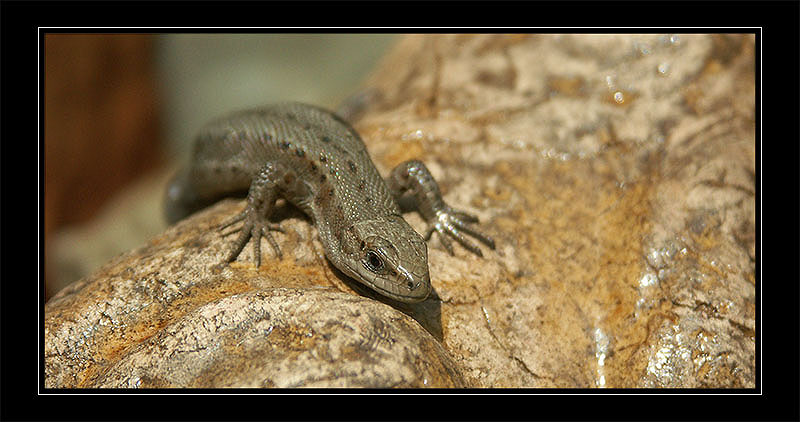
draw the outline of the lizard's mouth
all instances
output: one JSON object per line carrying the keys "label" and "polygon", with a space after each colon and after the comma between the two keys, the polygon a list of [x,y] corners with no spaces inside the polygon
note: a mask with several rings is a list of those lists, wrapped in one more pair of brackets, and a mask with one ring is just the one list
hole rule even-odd
{"label": "lizard's mouth", "polygon": [[430,291],[430,287],[420,285],[412,294],[408,295],[403,295],[392,292],[384,288],[377,285],[378,284],[374,284],[369,286],[371,288],[386,296],[399,301],[407,303],[415,303],[423,301],[429,296]]}
{"label": "lizard's mouth", "polygon": [[[349,265],[345,264],[349,276],[357,281],[361,284],[383,295],[395,300],[406,303],[415,303],[423,301],[429,296],[431,290],[430,283],[425,280],[414,281],[410,280],[405,282],[395,283],[397,287],[394,291],[385,285],[393,283],[389,280],[385,279],[372,274],[368,277],[357,270],[355,270]],[[408,290],[408,294],[401,293],[396,290]],[[405,283],[409,284],[407,288]]]}

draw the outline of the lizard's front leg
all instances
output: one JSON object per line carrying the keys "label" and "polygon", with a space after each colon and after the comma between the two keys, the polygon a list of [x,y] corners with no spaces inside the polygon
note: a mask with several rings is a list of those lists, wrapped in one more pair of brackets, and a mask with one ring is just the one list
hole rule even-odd
{"label": "lizard's front leg", "polygon": [[268,219],[273,209],[279,190],[280,181],[284,179],[287,170],[269,163],[262,167],[252,180],[247,198],[247,204],[244,210],[223,224],[220,228],[220,231],[240,221],[245,221],[241,227],[225,234],[230,234],[239,231],[240,234],[225,261],[229,263],[238,257],[250,238],[254,240],[254,260],[259,267],[261,260],[260,247],[260,241],[262,236],[266,237],[278,257],[283,257],[280,250],[270,231],[283,231],[278,224],[269,223]]}
{"label": "lizard's front leg", "polygon": [[490,237],[473,228],[472,224],[478,222],[478,218],[465,212],[452,208],[445,203],[443,199],[437,183],[423,163],[416,160],[411,160],[402,163],[393,169],[387,181],[389,188],[397,199],[408,191],[415,198],[419,212],[429,225],[424,236],[426,240],[430,239],[432,232],[436,231],[442,244],[450,254],[455,254],[448,236],[454,238],[465,247],[479,256],[483,256],[481,251],[476,244],[464,236],[465,233],[477,239],[493,249],[495,248],[494,240]]}

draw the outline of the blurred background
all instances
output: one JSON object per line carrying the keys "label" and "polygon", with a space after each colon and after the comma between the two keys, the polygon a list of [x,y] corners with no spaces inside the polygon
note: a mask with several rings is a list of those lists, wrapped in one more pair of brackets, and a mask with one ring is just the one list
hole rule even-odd
{"label": "blurred background", "polygon": [[236,35],[116,35],[46,34],[45,38],[44,171],[45,292],[47,299],[67,285],[92,272],[114,256],[141,245],[167,227],[162,215],[161,202],[166,181],[188,157],[194,134],[208,120],[234,110],[285,100],[304,101],[333,109],[348,96],[356,94],[361,83],[396,39],[395,35],[297,34]]}

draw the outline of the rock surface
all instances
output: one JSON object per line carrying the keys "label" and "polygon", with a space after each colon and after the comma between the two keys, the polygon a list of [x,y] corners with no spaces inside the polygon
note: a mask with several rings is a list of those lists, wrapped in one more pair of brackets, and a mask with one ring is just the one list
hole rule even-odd
{"label": "rock surface", "polygon": [[299,236],[300,231],[312,232],[306,221],[298,216],[283,221],[289,234],[282,248],[294,251],[293,257],[258,270],[245,261],[227,266],[219,265],[231,241],[216,230],[222,218],[240,208],[230,199],[177,224],[145,246],[114,259],[91,277],[75,283],[51,299],[46,306],[45,338],[46,387],[111,387],[115,388],[222,387],[465,387],[473,385],[437,340],[409,316],[379,302],[356,295],[344,283],[340,286],[351,293],[336,291],[335,276],[321,254],[321,244],[307,236]]}
{"label": "rock surface", "polygon": [[[448,203],[476,214],[499,247],[479,258],[460,248],[451,258],[434,239],[429,244],[430,273],[436,296],[416,306],[381,302],[334,270],[325,260],[313,226],[294,209],[285,208],[276,216],[288,233],[275,235],[286,256],[278,261],[263,244],[263,268],[253,268],[251,244],[231,267],[218,266],[230,241],[214,228],[242,206],[234,201],[223,202],[178,224],[145,246],[114,259],[101,270],[59,293],[45,306],[45,384],[49,387],[247,386],[634,387],[754,387],[756,314],[754,37],[744,35],[544,35],[408,36],[388,55],[365,86],[364,107],[354,122],[382,174],[404,159],[421,158],[439,181]],[[406,217],[419,232],[426,226],[416,213]]]}

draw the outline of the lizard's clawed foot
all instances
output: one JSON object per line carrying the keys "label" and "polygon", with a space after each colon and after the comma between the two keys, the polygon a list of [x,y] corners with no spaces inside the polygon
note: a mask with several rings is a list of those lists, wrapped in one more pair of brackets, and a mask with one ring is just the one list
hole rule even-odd
{"label": "lizard's clawed foot", "polygon": [[436,215],[435,219],[428,228],[424,236],[426,240],[430,239],[433,232],[436,231],[440,241],[450,255],[454,255],[454,251],[449,237],[453,238],[466,248],[477,255],[483,257],[481,249],[473,242],[464,236],[463,232],[477,239],[491,248],[495,250],[495,243],[493,239],[472,227],[472,224],[478,222],[478,217],[465,212],[457,210],[446,205],[440,210],[436,211]]}
{"label": "lizard's clawed foot", "polygon": [[254,240],[254,260],[256,263],[256,267],[260,267],[261,259],[260,245],[262,236],[268,240],[274,250],[277,257],[282,260],[282,254],[278,245],[269,231],[278,231],[285,234],[285,231],[277,224],[269,223],[265,217],[259,215],[254,207],[248,206],[241,212],[221,225],[219,230],[223,230],[228,227],[240,221],[244,221],[242,226],[233,230],[222,234],[226,236],[237,232],[241,232],[234,244],[225,262],[232,262],[238,257],[250,238]]}

